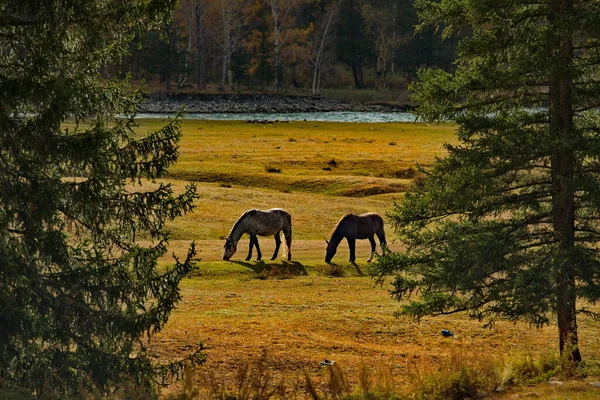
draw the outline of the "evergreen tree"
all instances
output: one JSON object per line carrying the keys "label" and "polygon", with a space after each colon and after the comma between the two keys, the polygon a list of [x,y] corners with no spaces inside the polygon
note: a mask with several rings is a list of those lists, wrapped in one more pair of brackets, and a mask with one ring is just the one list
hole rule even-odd
{"label": "evergreen tree", "polygon": [[423,27],[416,33],[414,28],[418,23],[417,9],[415,9],[413,0],[398,0],[396,19],[396,31],[399,43],[394,55],[394,61],[398,68],[413,77],[416,77],[417,71],[423,67],[435,67],[443,69],[447,71],[452,69],[457,39],[456,37],[452,37],[442,40],[432,27]]}
{"label": "evergreen tree", "polygon": [[419,290],[419,297],[402,306],[402,313],[416,317],[465,311],[472,317],[492,322],[497,319],[524,320],[537,326],[548,324],[553,316],[557,322],[560,352],[575,364],[580,361],[576,316],[580,313],[600,316],[577,304],[581,299],[593,302],[600,300],[600,261],[597,244],[600,239],[600,35],[600,4],[596,2],[575,2],[571,0],[545,0],[537,2],[445,0],[419,0],[418,6],[423,23],[434,25],[446,37],[461,34],[455,73],[438,70],[422,70],[414,88],[420,116],[426,120],[456,121],[459,145],[447,145],[448,156],[435,162],[423,186],[412,189],[390,214],[400,238],[407,243],[407,251],[379,260],[377,274],[398,273],[394,283],[394,296],[402,300]]}
{"label": "evergreen tree", "polygon": [[[186,258],[164,272],[157,269],[157,258],[165,253],[168,236],[164,223],[190,210],[196,192],[192,185],[176,196],[169,185],[140,186],[143,178],[159,178],[177,158],[177,143],[180,136],[179,120],[171,120],[160,130],[145,136],[135,135],[133,119],[114,119],[117,114],[132,114],[139,97],[127,84],[102,77],[107,63],[117,64],[126,51],[131,38],[151,24],[159,24],[170,15],[175,2],[168,0],[97,1],[7,0],[0,7],[0,91],[3,100],[0,106],[0,391],[15,387],[26,388],[38,398],[83,398],[90,392],[106,396],[127,380],[151,392],[160,373],[144,349],[147,337],[163,327],[180,296],[177,283],[190,271],[194,249],[192,245]],[[199,361],[197,352],[192,358]]]}
{"label": "evergreen tree", "polygon": [[240,49],[232,55],[231,62],[231,69],[232,73],[233,83],[240,87],[241,85],[248,86],[249,80],[249,72],[248,74],[250,60],[250,56],[245,49]]}
{"label": "evergreen tree", "polygon": [[364,30],[364,21],[360,9],[360,4],[359,0],[342,0],[340,5],[339,16],[336,26],[336,53],[340,61],[350,67],[352,71],[354,80],[355,88],[360,90],[365,88],[363,68],[373,55],[374,45],[367,36]]}
{"label": "evergreen tree", "polygon": [[259,35],[258,52],[255,56],[257,59],[257,65],[253,75],[253,78],[262,89],[264,91],[267,83],[272,79],[274,72],[273,68],[270,62],[270,57],[271,47],[269,43],[268,37],[265,32],[260,32]]}
{"label": "evergreen tree", "polygon": [[135,46],[133,54],[134,60],[138,61],[143,69],[150,73],[159,75],[161,82],[165,82],[167,90],[171,89],[171,85],[172,77],[180,73],[189,73],[191,69],[186,67],[186,56],[187,50],[185,47],[186,37],[182,36],[182,29],[172,22],[164,26],[163,31],[153,30],[145,33],[141,41],[140,47]]}

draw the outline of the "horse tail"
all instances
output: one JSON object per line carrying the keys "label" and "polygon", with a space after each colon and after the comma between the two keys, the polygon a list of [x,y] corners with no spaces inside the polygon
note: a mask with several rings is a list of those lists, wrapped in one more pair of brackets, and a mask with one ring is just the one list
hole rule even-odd
{"label": "horse tail", "polygon": [[284,226],[283,232],[284,232],[285,251],[287,252],[288,256],[288,260],[291,259],[291,255],[292,233],[292,218],[291,214],[287,213],[284,213],[284,220],[286,221],[287,225],[288,226]]}
{"label": "horse tail", "polygon": [[380,219],[381,223],[378,230],[377,235],[379,239],[382,250],[385,253],[387,249],[387,244],[385,232],[384,227],[384,220],[381,216],[377,215]]}
{"label": "horse tail", "polygon": [[[284,239],[282,245],[282,253],[285,254],[286,254],[288,250],[289,252],[289,248],[287,244],[287,238],[285,236],[285,232],[284,235]],[[279,233],[280,235],[282,234],[280,233]]]}

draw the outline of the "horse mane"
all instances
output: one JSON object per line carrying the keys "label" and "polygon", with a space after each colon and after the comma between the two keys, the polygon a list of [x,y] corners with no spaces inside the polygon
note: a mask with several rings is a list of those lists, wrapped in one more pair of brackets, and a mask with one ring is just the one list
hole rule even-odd
{"label": "horse mane", "polygon": [[339,220],[334,229],[334,231],[346,220],[351,217],[356,216],[355,214],[350,213],[345,215]]}
{"label": "horse mane", "polygon": [[330,236],[330,239],[334,239],[334,236],[344,221],[351,217],[355,216],[356,215],[351,213],[343,216],[338,222],[334,228]]}
{"label": "horse mane", "polygon": [[232,235],[234,231],[235,232],[241,223],[248,217],[257,213],[259,211],[255,209],[251,209],[243,213],[242,215],[236,222],[232,228],[228,236],[229,237],[233,236]]}

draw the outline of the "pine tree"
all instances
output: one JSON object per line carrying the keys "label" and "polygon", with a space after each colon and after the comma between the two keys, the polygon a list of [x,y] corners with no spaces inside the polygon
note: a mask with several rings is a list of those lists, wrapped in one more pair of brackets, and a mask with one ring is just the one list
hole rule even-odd
{"label": "pine tree", "polygon": [[394,54],[394,62],[398,69],[406,73],[415,78],[419,68],[424,67],[435,67],[443,69],[447,71],[453,68],[453,61],[455,57],[455,52],[457,37],[452,37],[442,40],[433,27],[423,27],[417,32],[413,29],[418,23],[418,16],[412,0],[398,0],[397,5],[396,23],[395,30],[398,36],[398,46]]}
{"label": "pine tree", "polygon": [[577,317],[579,313],[600,316],[583,307],[578,307],[579,300],[596,301],[600,300],[600,263],[597,246],[600,236],[600,33],[600,3],[568,0],[515,1],[419,0],[417,4],[423,23],[433,25],[446,37],[461,35],[455,72],[447,73],[440,70],[422,70],[414,87],[420,115],[425,120],[456,121],[459,145],[447,145],[448,156],[436,161],[422,187],[416,187],[389,213],[399,236],[407,245],[407,251],[380,260],[377,266],[379,276],[395,272],[394,296],[402,300],[419,290],[419,297],[403,305],[401,313],[417,317],[466,311],[471,317],[494,323],[496,319],[523,320],[538,326],[557,321],[560,353],[575,364],[582,360],[578,346]]}
{"label": "pine tree", "polygon": [[183,31],[176,23],[169,23],[161,27],[161,31],[157,30],[148,31],[141,39],[139,43],[133,43],[133,60],[138,62],[141,67],[146,71],[152,74],[158,74],[161,82],[165,82],[165,89],[170,91],[173,78],[180,74],[185,74],[190,72],[190,68],[186,65],[186,56],[189,55],[185,47],[186,37],[182,36]]}
{"label": "pine tree", "polygon": [[350,67],[352,71],[355,89],[365,89],[363,68],[371,59],[373,55],[374,46],[369,37],[366,35],[364,26],[365,22],[359,8],[360,4],[359,0],[342,0],[340,4],[339,15],[336,25],[336,53],[340,61]]}
{"label": "pine tree", "polygon": [[[98,1],[9,0],[0,5],[0,178],[0,391],[16,387],[25,388],[39,398],[80,398],[91,392],[103,395],[113,392],[124,380],[152,391],[161,371],[148,355],[144,344],[149,336],[163,327],[180,297],[178,283],[192,269],[193,244],[186,258],[165,271],[157,268],[157,258],[165,253],[169,235],[164,223],[190,210],[196,192],[193,185],[177,196],[169,185],[142,186],[143,178],[159,178],[178,156],[177,143],[180,136],[179,119],[171,120],[159,131],[143,136],[136,134],[134,119],[116,119],[115,115],[131,115],[140,96],[123,82],[106,78],[108,64],[117,65],[133,36],[149,26],[161,24],[168,19],[175,2],[170,0]],[[198,352],[191,357],[199,362]]]}

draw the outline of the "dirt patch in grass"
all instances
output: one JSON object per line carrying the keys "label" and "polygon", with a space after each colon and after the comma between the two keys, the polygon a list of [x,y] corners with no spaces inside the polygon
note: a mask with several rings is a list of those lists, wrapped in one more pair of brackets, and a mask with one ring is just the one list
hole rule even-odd
{"label": "dirt patch in grass", "polygon": [[335,193],[340,196],[357,197],[364,197],[383,194],[390,193],[398,193],[403,192],[407,189],[408,185],[394,183],[386,185],[366,184],[358,185],[341,190]]}

